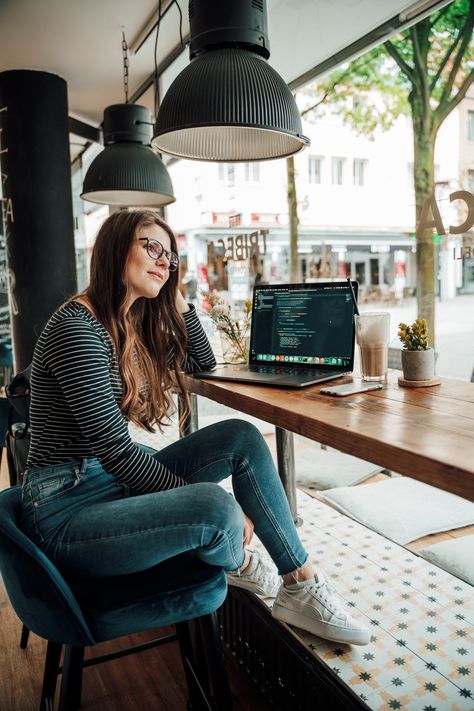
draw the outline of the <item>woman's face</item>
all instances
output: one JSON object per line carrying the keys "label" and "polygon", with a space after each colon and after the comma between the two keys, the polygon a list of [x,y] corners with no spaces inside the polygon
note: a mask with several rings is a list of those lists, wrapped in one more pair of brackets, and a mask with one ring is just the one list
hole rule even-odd
{"label": "woman's face", "polygon": [[[130,304],[140,297],[155,298],[169,279],[169,261],[166,253],[171,251],[171,244],[169,236],[163,228],[156,224],[149,224],[138,228],[128,256],[125,272],[126,282],[130,296]],[[148,240],[159,241],[166,251],[157,259],[150,257],[147,250]]]}

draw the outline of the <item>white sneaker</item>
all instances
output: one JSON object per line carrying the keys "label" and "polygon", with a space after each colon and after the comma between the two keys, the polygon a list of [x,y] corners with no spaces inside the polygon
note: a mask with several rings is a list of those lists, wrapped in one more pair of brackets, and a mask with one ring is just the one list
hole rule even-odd
{"label": "white sneaker", "polygon": [[250,555],[250,561],[244,572],[228,572],[227,577],[229,585],[242,588],[263,596],[270,597],[275,597],[280,586],[281,581],[274,564],[256,551],[249,551]]}
{"label": "white sneaker", "polygon": [[330,587],[323,574],[319,572],[317,578],[290,586],[281,586],[276,597],[272,611],[272,616],[291,625],[299,627],[325,639],[348,644],[365,645],[370,642],[370,632],[367,627],[353,618],[344,610],[342,603],[335,590]]}

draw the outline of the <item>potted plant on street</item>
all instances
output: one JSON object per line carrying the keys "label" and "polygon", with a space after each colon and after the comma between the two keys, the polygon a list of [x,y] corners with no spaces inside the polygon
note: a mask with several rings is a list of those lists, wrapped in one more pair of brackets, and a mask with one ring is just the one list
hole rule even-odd
{"label": "potted plant on street", "polygon": [[409,381],[432,381],[434,377],[434,366],[435,362],[434,351],[429,345],[427,323],[426,319],[417,319],[412,325],[408,325],[403,322],[399,324],[398,336],[403,345],[401,353],[401,358],[404,380]]}

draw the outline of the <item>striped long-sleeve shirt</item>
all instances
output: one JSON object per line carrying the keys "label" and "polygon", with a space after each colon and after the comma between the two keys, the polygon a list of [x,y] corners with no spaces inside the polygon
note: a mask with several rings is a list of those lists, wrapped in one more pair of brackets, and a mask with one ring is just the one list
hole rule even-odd
{"label": "striped long-sleeve shirt", "polygon": [[[119,408],[122,387],[117,360],[111,339],[105,329],[89,310],[76,301],[59,308],[50,319],[37,342],[32,365],[30,418],[31,426],[31,442],[27,467],[41,467],[83,458],[97,457],[106,471],[141,493],[168,489],[183,486],[186,482],[133,443],[129,435],[127,423]],[[214,367],[215,358],[193,306],[190,311],[183,314],[189,339],[183,369],[189,373]]]}

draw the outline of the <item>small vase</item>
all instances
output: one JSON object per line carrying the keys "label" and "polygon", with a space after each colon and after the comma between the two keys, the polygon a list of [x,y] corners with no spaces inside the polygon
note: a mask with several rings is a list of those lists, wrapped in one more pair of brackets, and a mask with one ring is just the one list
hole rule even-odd
{"label": "small vase", "polygon": [[434,376],[434,351],[431,347],[430,349],[414,351],[406,350],[401,350],[401,359],[404,379],[410,381],[420,381],[431,380]]}
{"label": "small vase", "polygon": [[244,336],[242,340],[238,342],[233,341],[225,336],[221,335],[221,339],[223,359],[225,363],[246,363],[248,360],[248,354],[249,338]]}

